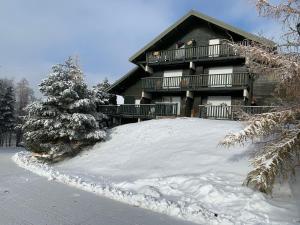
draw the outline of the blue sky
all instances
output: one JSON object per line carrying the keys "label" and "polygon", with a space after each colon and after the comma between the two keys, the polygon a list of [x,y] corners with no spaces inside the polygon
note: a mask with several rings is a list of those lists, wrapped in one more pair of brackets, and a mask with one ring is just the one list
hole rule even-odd
{"label": "blue sky", "polygon": [[87,82],[91,85],[95,84],[107,76],[110,81],[116,80],[134,66],[127,59],[161,32],[193,8],[201,12],[253,33],[262,33],[270,38],[279,36],[280,26],[267,19],[259,17],[251,0],[53,0],[49,1],[43,0],[0,0],[0,77],[12,78],[18,80],[23,77],[27,78],[33,86],[37,86],[43,78],[47,76],[53,64],[61,63],[70,55],[79,56],[81,66],[86,76]]}

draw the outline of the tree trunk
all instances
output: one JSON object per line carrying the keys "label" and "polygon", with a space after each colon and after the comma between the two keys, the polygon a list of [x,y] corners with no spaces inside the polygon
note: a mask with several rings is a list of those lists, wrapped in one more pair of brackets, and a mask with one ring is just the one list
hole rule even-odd
{"label": "tree trunk", "polygon": [[13,146],[12,145],[11,141],[12,143],[12,132],[10,132],[9,135],[9,147]]}

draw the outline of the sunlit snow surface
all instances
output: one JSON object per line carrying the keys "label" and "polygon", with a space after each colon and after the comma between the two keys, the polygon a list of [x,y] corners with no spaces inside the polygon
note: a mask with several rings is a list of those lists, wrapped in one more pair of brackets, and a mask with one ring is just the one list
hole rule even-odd
{"label": "sunlit snow surface", "polygon": [[14,156],[14,160],[21,166],[41,175],[101,195],[137,206],[145,208],[202,224],[300,224],[300,175],[296,181],[276,186],[272,199],[241,185],[246,175],[251,169],[248,159],[253,152],[251,144],[244,147],[239,146],[228,149],[218,146],[218,142],[229,132],[238,131],[242,126],[239,122],[180,118],[182,119],[175,119],[153,120],[145,122],[120,126],[111,130],[107,141],[96,145],[91,149],[72,159],[53,166],[44,165],[37,162],[27,153],[23,152]]}

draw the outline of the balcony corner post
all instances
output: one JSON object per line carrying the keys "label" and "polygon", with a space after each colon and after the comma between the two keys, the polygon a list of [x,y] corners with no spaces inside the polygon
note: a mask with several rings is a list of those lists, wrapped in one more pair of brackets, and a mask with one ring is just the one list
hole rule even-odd
{"label": "balcony corner post", "polygon": [[190,69],[194,71],[196,70],[195,63],[191,61],[190,60],[189,67]]}
{"label": "balcony corner post", "polygon": [[152,96],[150,93],[143,91],[142,92],[142,98],[146,98],[151,100]]}
{"label": "balcony corner post", "polygon": [[145,71],[151,74],[153,74],[153,69],[148,65],[145,66]]}

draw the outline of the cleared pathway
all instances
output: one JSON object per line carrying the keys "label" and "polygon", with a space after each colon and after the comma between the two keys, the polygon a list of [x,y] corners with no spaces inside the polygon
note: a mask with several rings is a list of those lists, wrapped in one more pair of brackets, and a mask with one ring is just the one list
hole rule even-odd
{"label": "cleared pathway", "polygon": [[0,225],[164,225],[193,225],[193,223],[186,222],[178,219],[139,208],[128,205],[73,188],[66,185],[54,182],[38,176],[15,165],[11,158],[13,154],[18,150],[14,149],[0,149]]}

